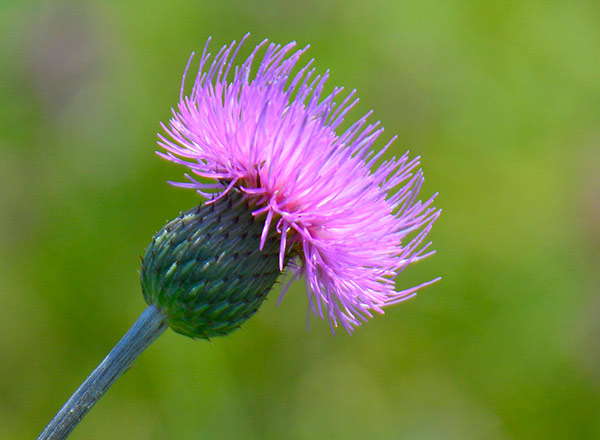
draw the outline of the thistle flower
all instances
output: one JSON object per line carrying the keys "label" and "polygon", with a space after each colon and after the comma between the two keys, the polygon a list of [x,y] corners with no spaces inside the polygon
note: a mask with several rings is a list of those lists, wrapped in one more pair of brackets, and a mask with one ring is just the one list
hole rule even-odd
{"label": "thistle flower", "polygon": [[[434,196],[424,203],[416,198],[424,179],[419,167],[419,158],[409,159],[408,153],[397,159],[381,160],[395,137],[376,153],[371,148],[384,130],[378,122],[367,124],[368,112],[339,134],[337,130],[358,100],[353,90],[339,103],[335,103],[343,88],[334,88],[330,95],[323,92],[329,73],[315,74],[312,59],[302,65],[299,60],[309,46],[296,51],[294,42],[282,46],[262,41],[246,60],[234,67],[235,58],[246,36],[238,46],[235,42],[219,50],[212,63],[206,45],[201,57],[199,70],[189,96],[183,93],[189,62],[181,85],[180,100],[168,125],[162,124],[167,136],[159,135],[160,156],[189,168],[188,182],[173,184],[194,189],[211,204],[233,192],[240,193],[247,202],[252,215],[261,221],[262,230],[258,247],[262,250],[270,235],[279,242],[278,269],[289,272],[293,280],[304,276],[310,309],[320,317],[329,319],[332,329],[340,325],[350,332],[376,312],[383,313],[383,307],[409,299],[418,289],[437,280],[396,292],[394,279],[406,266],[432,254],[424,240],[440,212],[432,206]],[[267,50],[253,75],[254,61],[264,45]],[[280,301],[290,285],[284,281]]]}
{"label": "thistle flower", "polygon": [[357,101],[353,90],[338,104],[334,101],[342,91],[342,87],[325,96],[323,89],[329,74],[316,75],[311,60],[300,66],[298,61],[307,49],[294,50],[295,44],[279,45],[269,44],[255,74],[252,63],[267,40],[259,44],[242,64],[231,70],[241,44],[224,46],[209,65],[208,42],[201,57],[199,71],[190,94],[184,97],[184,86],[189,63],[184,74],[179,103],[168,126],[162,125],[169,138],[160,134],[161,157],[190,168],[189,182],[175,184],[194,189],[208,200],[171,221],[154,236],[142,260],[141,281],[143,296],[149,305],[127,333],[70,398],[41,433],[37,440],[64,440],[108,388],[168,326],[178,333],[201,338],[229,334],[255,313],[282,271],[292,274],[289,283],[282,283],[281,300],[293,279],[305,277],[310,309],[321,318],[328,317],[332,330],[340,324],[349,332],[386,306],[408,299],[420,288],[437,280],[396,292],[394,279],[406,266],[434,253],[423,242],[440,212],[432,206],[434,196],[424,203],[416,199],[424,179],[417,158],[410,160],[408,154],[385,161],[381,158],[395,137],[376,154],[370,149],[384,130],[378,123],[366,124],[371,111],[340,133],[336,131]]}

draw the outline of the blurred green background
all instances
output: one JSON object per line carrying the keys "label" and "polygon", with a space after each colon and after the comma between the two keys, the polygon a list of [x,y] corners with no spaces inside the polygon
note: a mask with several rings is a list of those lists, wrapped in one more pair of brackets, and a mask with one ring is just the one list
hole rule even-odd
{"label": "blurred green background", "polygon": [[431,236],[438,254],[401,274],[398,289],[441,275],[444,279],[407,303],[389,309],[350,336],[341,331],[332,336],[326,323],[312,318],[310,332],[305,331],[306,296],[301,282],[295,285],[278,308],[274,291],[256,316],[228,338],[197,342],[168,331],[126,372],[73,433],[71,439],[480,439],[600,438],[600,3],[588,1],[315,1],[138,1],[44,2],[0,0],[0,439],[32,439],[145,308],[138,281],[139,256],[164,221],[199,202],[195,193],[167,186],[166,180],[180,180],[184,170],[154,156],[159,121],[167,121],[178,98],[181,75],[191,51],[201,51],[208,36],[213,35],[212,52],[249,31],[253,34],[244,52],[264,38],[310,45],[318,70],[332,69],[330,84],[357,88],[361,101],[350,120],[373,108],[387,130],[379,145],[398,133],[393,153],[420,155],[427,180],[421,197],[440,191],[437,203],[444,211]]}

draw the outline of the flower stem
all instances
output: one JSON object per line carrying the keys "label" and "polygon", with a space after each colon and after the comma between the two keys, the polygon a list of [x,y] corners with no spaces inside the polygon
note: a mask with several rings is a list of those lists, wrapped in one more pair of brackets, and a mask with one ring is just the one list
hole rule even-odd
{"label": "flower stem", "polygon": [[157,307],[150,305],[141,315],[129,330],[98,366],[81,385],[50,422],[36,440],[60,440],[65,439],[87,413],[113,383],[152,342],[165,331],[168,326],[164,320],[164,316]]}

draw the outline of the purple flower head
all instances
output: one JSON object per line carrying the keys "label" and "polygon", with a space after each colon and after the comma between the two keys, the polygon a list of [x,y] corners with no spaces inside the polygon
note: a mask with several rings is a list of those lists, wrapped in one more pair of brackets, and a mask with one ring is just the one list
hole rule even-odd
{"label": "purple flower head", "polygon": [[[282,46],[262,41],[241,65],[233,65],[240,46],[234,42],[220,50],[212,62],[206,46],[200,60],[200,67],[190,94],[185,97],[183,83],[179,103],[168,126],[162,125],[170,139],[160,135],[161,156],[173,162],[187,166],[193,174],[185,174],[190,182],[175,184],[195,189],[207,199],[219,192],[219,198],[235,188],[252,201],[253,215],[264,217],[261,248],[271,228],[275,228],[281,239],[279,264],[282,271],[289,255],[295,256],[287,265],[291,278],[282,288],[281,300],[292,280],[304,276],[310,309],[323,319],[326,314],[333,328],[341,325],[349,331],[371,317],[373,311],[383,313],[383,307],[413,297],[418,289],[435,281],[430,281],[409,289],[396,291],[394,279],[405,267],[433,253],[424,241],[440,211],[432,206],[434,196],[424,203],[416,199],[424,179],[419,167],[419,158],[409,159],[408,154],[385,161],[380,159],[395,137],[376,154],[370,149],[383,130],[379,123],[367,124],[368,113],[338,134],[336,130],[357,101],[352,90],[339,104],[335,100],[343,89],[336,88],[327,96],[322,92],[329,73],[317,75],[312,67],[313,59],[299,66],[299,59],[309,47],[296,51],[294,42]],[[263,46],[267,49],[253,75],[253,64]]]}

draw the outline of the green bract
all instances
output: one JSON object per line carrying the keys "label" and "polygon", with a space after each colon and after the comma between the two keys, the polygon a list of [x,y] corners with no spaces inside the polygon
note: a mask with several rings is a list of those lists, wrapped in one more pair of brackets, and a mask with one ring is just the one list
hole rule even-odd
{"label": "green bract", "polygon": [[144,297],[147,303],[156,305],[167,318],[167,322],[174,331],[195,338],[204,338],[227,335],[255,313],[280,274],[278,259],[280,240],[273,234],[268,236],[263,248],[259,250],[264,219],[255,217],[247,201],[236,191],[229,191],[225,196],[215,202],[192,209],[170,222],[157,233],[147,249],[142,263],[141,282]]}

